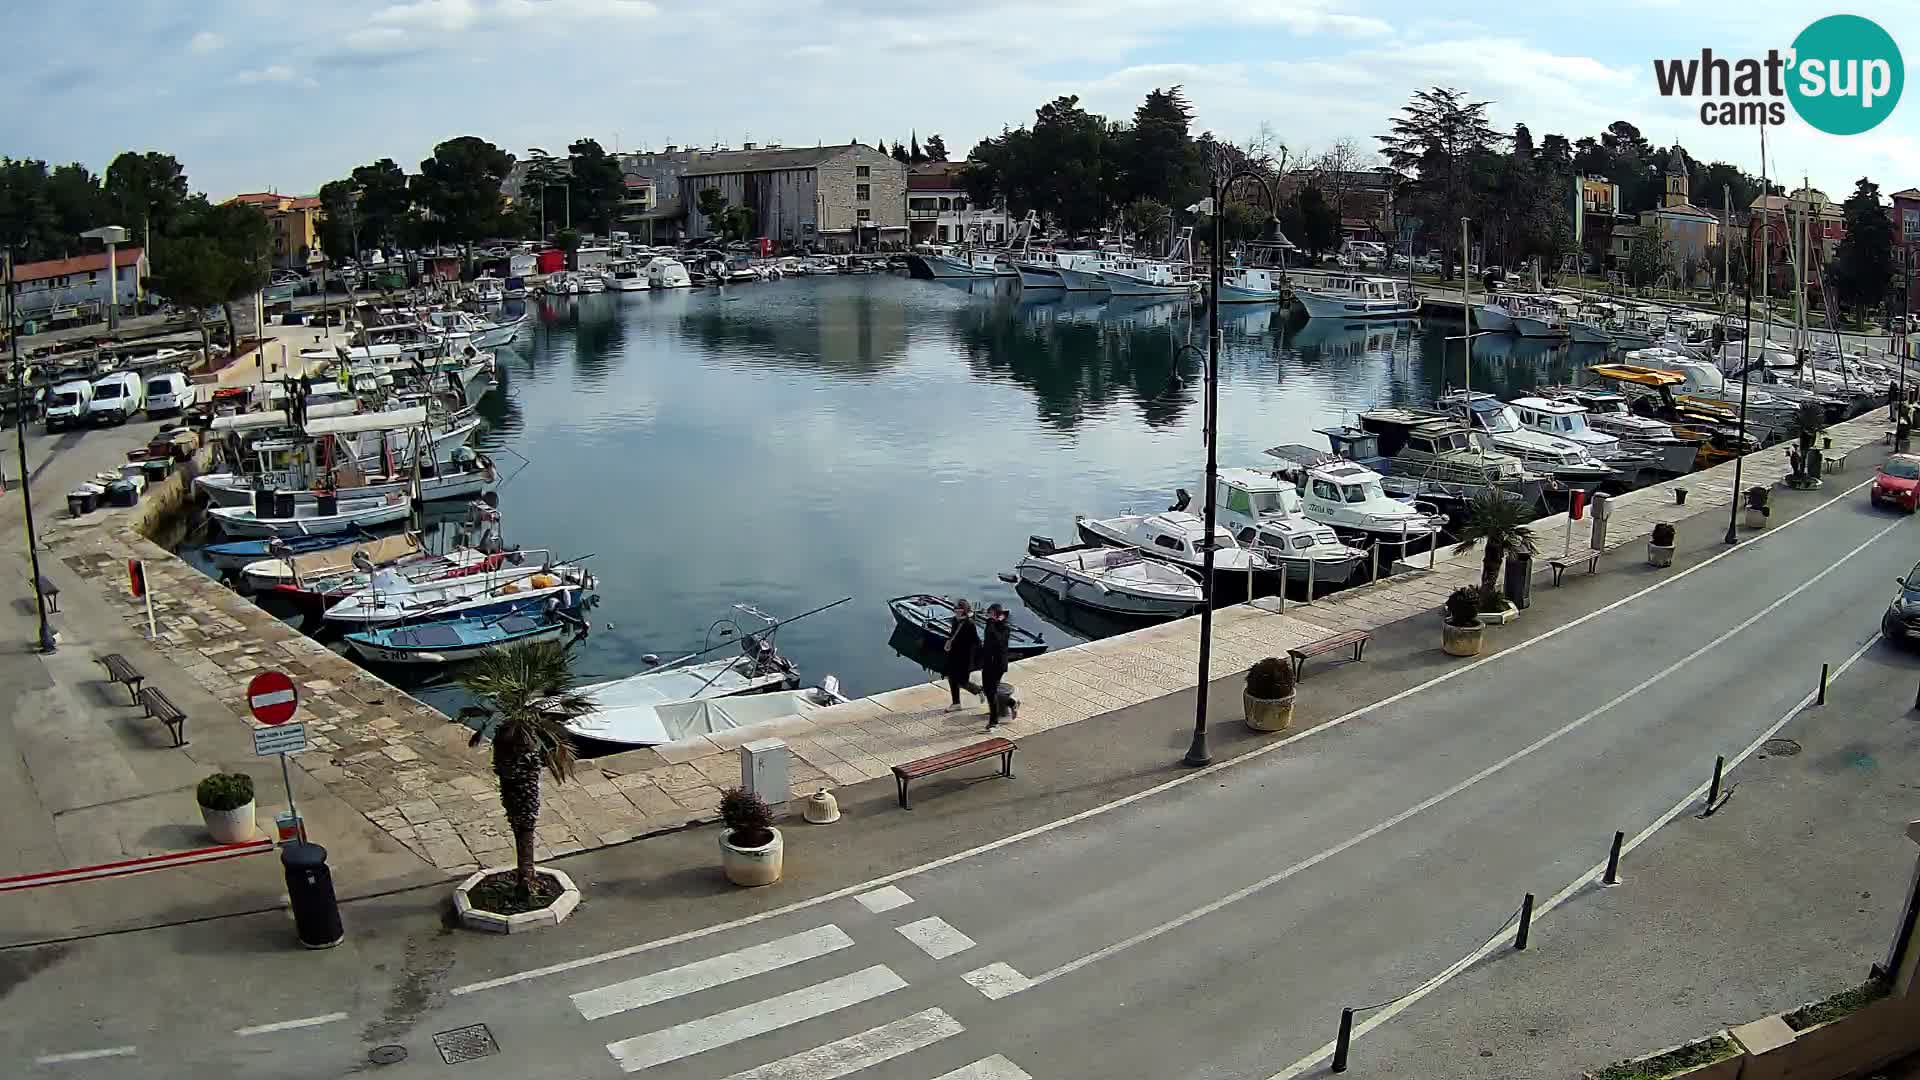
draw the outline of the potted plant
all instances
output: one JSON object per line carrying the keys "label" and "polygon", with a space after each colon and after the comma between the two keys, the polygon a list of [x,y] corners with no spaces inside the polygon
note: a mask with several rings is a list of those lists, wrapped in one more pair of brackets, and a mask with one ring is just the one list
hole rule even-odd
{"label": "potted plant", "polygon": [[1797,409],[1792,421],[1792,429],[1797,445],[1797,454],[1792,455],[1793,470],[1787,481],[1789,486],[1801,491],[1821,487],[1822,454],[1815,444],[1825,429],[1825,417],[1821,406],[1813,402],[1804,402]]}
{"label": "potted plant", "polygon": [[719,810],[724,824],[720,840],[723,869],[728,880],[736,885],[752,887],[772,884],[780,879],[783,869],[783,839],[778,829],[772,826],[772,811],[760,795],[735,787],[724,793]]}
{"label": "potted plant", "polygon": [[217,844],[240,843],[254,839],[256,833],[254,787],[251,777],[242,773],[215,773],[202,780],[195,790],[205,826]]}
{"label": "potted plant", "polygon": [[1751,529],[1765,528],[1770,514],[1770,489],[1763,485],[1748,488],[1744,494],[1745,508],[1745,526]]}
{"label": "potted plant", "polygon": [[1295,698],[1294,674],[1290,661],[1269,657],[1256,662],[1248,671],[1243,696],[1246,722],[1253,730],[1265,732],[1283,731],[1290,726]]}
{"label": "potted plant", "polygon": [[1661,522],[1654,526],[1648,543],[1647,556],[1647,564],[1654,567],[1670,567],[1673,563],[1676,534],[1675,528],[1671,523]]}
{"label": "potted plant", "polygon": [[1455,554],[1465,554],[1476,541],[1483,545],[1481,582],[1478,595],[1478,612],[1488,617],[1479,620],[1489,625],[1503,625],[1517,616],[1517,608],[1500,594],[1497,584],[1508,554],[1537,554],[1536,538],[1527,527],[1532,509],[1520,500],[1490,487],[1471,500],[1466,523],[1460,531]]}
{"label": "potted plant", "polygon": [[1466,657],[1478,655],[1481,651],[1484,628],[1480,620],[1480,593],[1472,587],[1463,586],[1451,592],[1445,604],[1443,624],[1443,651],[1450,655]]}

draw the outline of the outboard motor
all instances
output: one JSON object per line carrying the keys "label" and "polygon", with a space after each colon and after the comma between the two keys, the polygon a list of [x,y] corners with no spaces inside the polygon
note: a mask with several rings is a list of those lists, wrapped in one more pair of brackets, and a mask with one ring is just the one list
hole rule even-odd
{"label": "outboard motor", "polygon": [[1027,547],[1029,555],[1037,557],[1043,557],[1053,554],[1058,550],[1055,541],[1050,537],[1039,535],[1030,535]]}

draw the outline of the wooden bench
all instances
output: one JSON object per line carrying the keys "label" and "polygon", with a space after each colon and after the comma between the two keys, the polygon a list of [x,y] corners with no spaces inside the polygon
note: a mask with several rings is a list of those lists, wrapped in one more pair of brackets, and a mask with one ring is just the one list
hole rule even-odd
{"label": "wooden bench", "polygon": [[188,717],[159,688],[147,687],[138,692],[138,702],[144,707],[148,717],[160,720],[169,730],[173,739],[173,747],[185,746],[184,731]]}
{"label": "wooden bench", "polygon": [[909,784],[911,780],[996,756],[1001,758],[1001,776],[1011,778],[1011,762],[1018,745],[1008,739],[996,737],[940,754],[894,766],[892,770],[898,787],[898,799],[900,807],[910,809]]}
{"label": "wooden bench", "polygon": [[42,574],[37,579],[37,583],[40,594],[45,598],[47,609],[50,613],[59,613],[59,587]]}
{"label": "wooden bench", "polygon": [[1823,471],[1838,472],[1845,471],[1847,458],[1850,451],[1835,449],[1833,450],[1823,451]]}
{"label": "wooden bench", "polygon": [[1600,551],[1589,549],[1574,551],[1564,556],[1549,559],[1549,565],[1552,570],[1554,587],[1562,585],[1565,572],[1572,567],[1585,564],[1587,574],[1591,575],[1597,572],[1597,563],[1602,554]]}
{"label": "wooden bench", "polygon": [[105,667],[110,682],[123,684],[128,688],[130,695],[130,703],[137,704],[140,685],[144,680],[144,676],[134,668],[126,658],[116,653],[98,657],[97,661]]}
{"label": "wooden bench", "polygon": [[1314,641],[1289,649],[1289,655],[1292,660],[1296,681],[1298,680],[1305,662],[1310,658],[1350,647],[1353,651],[1353,660],[1357,662],[1363,659],[1364,650],[1371,637],[1369,630],[1352,630]]}

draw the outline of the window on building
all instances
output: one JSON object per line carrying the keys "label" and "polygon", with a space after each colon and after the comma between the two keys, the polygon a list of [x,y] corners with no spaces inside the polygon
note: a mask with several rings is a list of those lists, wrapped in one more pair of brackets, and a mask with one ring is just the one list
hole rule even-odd
{"label": "window on building", "polygon": [[856,201],[863,202],[871,201],[871,184],[857,184],[855,195]]}
{"label": "window on building", "polygon": [[856,211],[857,220],[864,222],[871,220],[871,209],[861,208]]}
{"label": "window on building", "polygon": [[856,167],[856,176],[862,178],[867,178],[871,176],[871,166],[860,165]]}
{"label": "window on building", "polygon": [[952,208],[952,200],[948,198],[941,198],[939,201],[939,209],[945,211]]}
{"label": "window on building", "polygon": [[949,227],[941,224],[938,228],[938,239],[942,242],[948,242],[950,238]]}
{"label": "window on building", "polygon": [[1905,241],[1910,244],[1920,243],[1920,210],[1908,209],[1903,212],[1903,233]]}

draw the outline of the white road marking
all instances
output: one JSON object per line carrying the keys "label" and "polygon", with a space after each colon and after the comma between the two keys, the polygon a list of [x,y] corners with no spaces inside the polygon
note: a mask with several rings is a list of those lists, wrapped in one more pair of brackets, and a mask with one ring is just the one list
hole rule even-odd
{"label": "white road marking", "polygon": [[592,1020],[631,1010],[783,968],[853,946],[853,940],[835,925],[829,925],[645,976],[573,994],[571,999],[584,1019]]}
{"label": "white road marking", "polygon": [[1002,1055],[996,1054],[942,1075],[935,1080],[1032,1080],[1030,1075]]}
{"label": "white road marking", "polygon": [[939,917],[933,916],[897,927],[896,931],[937,961],[974,947],[975,941]]}
{"label": "white road marking", "polygon": [[42,1055],[34,1059],[36,1065],[48,1065],[104,1058],[133,1056],[136,1052],[136,1047],[128,1045],[91,1050]]}
{"label": "white road marking", "polygon": [[1282,750],[1303,739],[1317,736],[1551,639],[1654,592],[1670,586],[1734,554],[1764,543],[1821,511],[1838,503],[1872,482],[1869,478],[1779,525],[1600,608],[1506,648],[1283,739],[1259,746],[1233,758],[1188,772],[1138,792],[946,856],[776,908],[657,939],[451,988],[451,996],[462,996],[566,972],[750,926],[951,866],[1116,811]]}
{"label": "white road marking", "polygon": [[[1504,935],[1462,958],[1410,994],[1356,1025],[1349,1037],[1355,1041],[1406,1010],[1509,942]],[[1708,793],[1711,779],[1704,781],[1621,847],[1623,856],[1643,844],[1682,813],[1701,802]],[[1744,761],[1817,699],[1817,691],[1811,691],[1727,762],[1726,773]],[[1534,910],[1534,923],[1603,876],[1607,861],[1602,860]],[[1333,1054],[1336,1045],[1331,1041],[1268,1079],[1292,1080]],[[1881,640],[1877,631],[1830,674],[1830,685]]]}
{"label": "white road marking", "polygon": [[318,1026],[347,1019],[348,1012],[335,1012],[326,1014],[235,1029],[233,1035],[240,1037],[246,1037],[277,1032]]}
{"label": "white road marking", "polygon": [[879,1027],[829,1043],[735,1074],[727,1080],[834,1080],[933,1044],[964,1031],[964,1027],[943,1009],[931,1008]]}
{"label": "white road marking", "polygon": [[879,914],[913,903],[913,898],[897,887],[889,885],[882,888],[858,895],[854,898],[871,913]]}
{"label": "white road marking", "polygon": [[1404,822],[1465,791],[1571,733],[1651,687],[1708,652],[1714,650],[1810,588],[1904,522],[1896,520],[1787,593],[1702,646],[1579,717],[1436,794],[1332,846],[1257,881],[1153,927],[1032,977],[1029,985],[1038,986],[1180,928],[1317,865]]}
{"label": "white road marking", "polygon": [[1030,985],[1030,980],[1008,964],[999,962],[964,974],[962,978],[990,1000],[998,1000],[1023,991]]}
{"label": "white road marking", "polygon": [[885,995],[908,985],[905,981],[881,964],[838,978],[644,1035],[607,1044],[607,1049],[625,1072],[634,1072],[721,1047]]}

